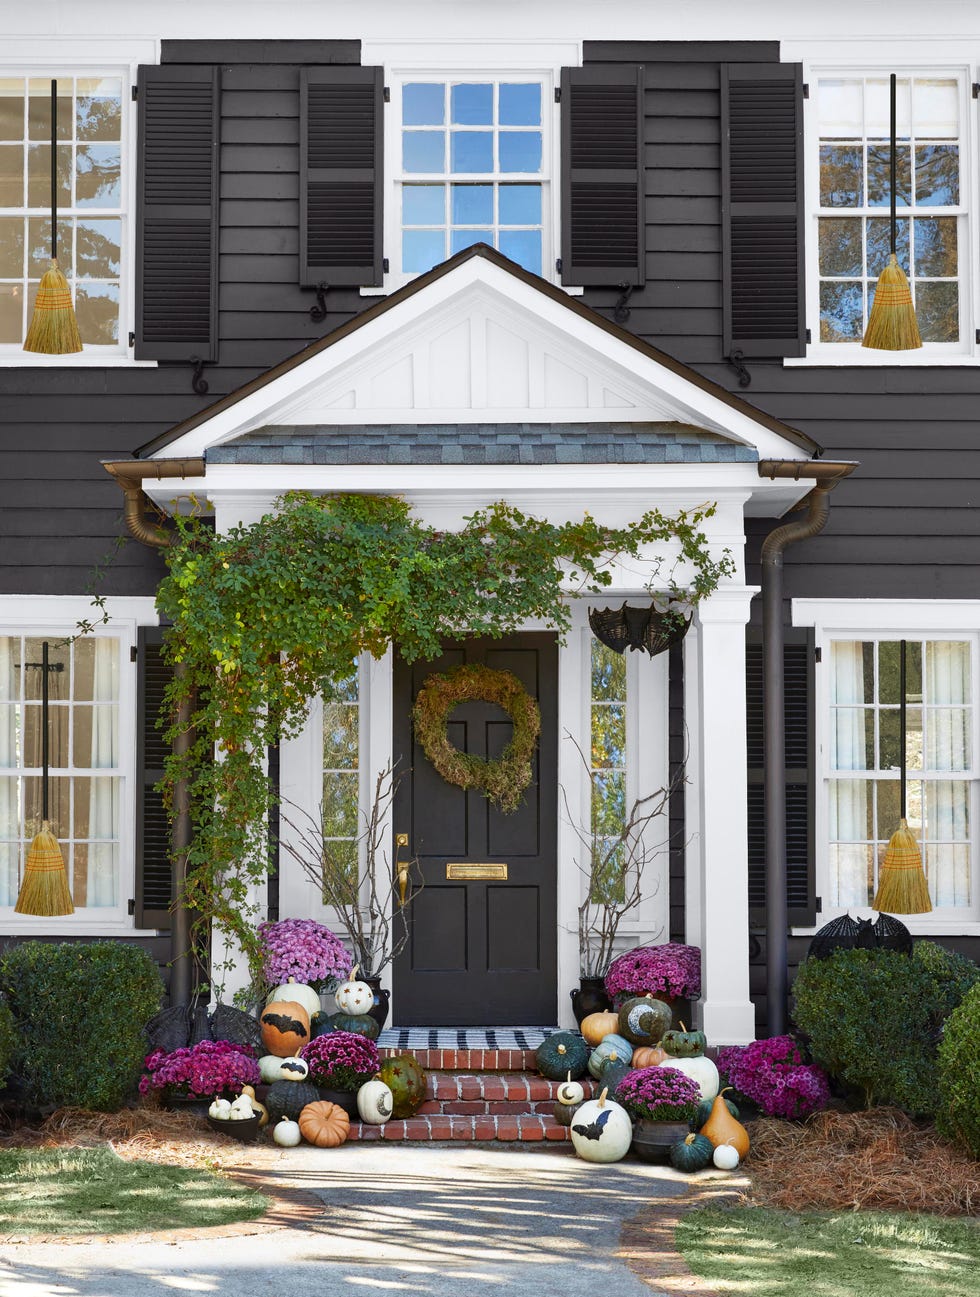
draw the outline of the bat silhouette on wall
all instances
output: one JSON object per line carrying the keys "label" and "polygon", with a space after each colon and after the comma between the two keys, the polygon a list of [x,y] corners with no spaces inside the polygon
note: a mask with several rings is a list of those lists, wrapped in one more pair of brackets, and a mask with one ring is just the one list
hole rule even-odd
{"label": "bat silhouette on wall", "polygon": [[601,1112],[596,1120],[588,1125],[576,1124],[571,1127],[574,1132],[590,1140],[600,1140],[606,1123],[611,1115],[611,1108]]}

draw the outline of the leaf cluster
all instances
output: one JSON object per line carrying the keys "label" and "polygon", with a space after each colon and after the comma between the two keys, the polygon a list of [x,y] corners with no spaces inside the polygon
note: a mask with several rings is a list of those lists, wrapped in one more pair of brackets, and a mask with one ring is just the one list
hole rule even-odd
{"label": "leaf cluster", "polygon": [[939,1100],[935,1122],[941,1133],[961,1144],[980,1160],[980,1103],[978,1099],[977,1062],[980,1057],[980,984],[975,984],[948,1019],[938,1053]]}

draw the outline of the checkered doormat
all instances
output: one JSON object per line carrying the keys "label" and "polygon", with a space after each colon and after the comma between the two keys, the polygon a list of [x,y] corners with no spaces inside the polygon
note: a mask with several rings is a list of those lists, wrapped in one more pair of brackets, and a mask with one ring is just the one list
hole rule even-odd
{"label": "checkered doormat", "polygon": [[406,1049],[514,1049],[529,1050],[536,1049],[547,1036],[558,1030],[558,1027],[440,1027],[436,1028],[418,1027],[384,1029],[377,1042],[379,1047]]}

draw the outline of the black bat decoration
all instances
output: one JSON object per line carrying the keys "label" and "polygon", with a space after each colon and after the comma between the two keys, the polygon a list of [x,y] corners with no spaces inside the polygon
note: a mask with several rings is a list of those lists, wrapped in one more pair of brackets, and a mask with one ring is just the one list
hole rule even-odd
{"label": "black bat decoration", "polygon": [[262,1015],[262,1022],[275,1027],[282,1032],[306,1036],[307,1032],[303,1023],[298,1020],[283,1014],[270,1013]]}
{"label": "black bat decoration", "polygon": [[576,1124],[572,1126],[572,1130],[576,1133],[590,1140],[597,1140],[601,1139],[604,1126],[608,1120],[611,1114],[611,1109],[600,1113],[597,1120],[587,1125]]}

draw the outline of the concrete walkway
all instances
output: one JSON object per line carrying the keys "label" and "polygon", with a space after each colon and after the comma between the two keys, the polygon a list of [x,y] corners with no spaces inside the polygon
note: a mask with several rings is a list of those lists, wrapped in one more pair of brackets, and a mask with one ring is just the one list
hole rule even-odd
{"label": "concrete walkway", "polygon": [[286,1225],[240,1236],[174,1242],[128,1235],[112,1242],[11,1244],[0,1249],[0,1297],[171,1297],[176,1293],[255,1297],[297,1292],[320,1297],[364,1297],[372,1293],[459,1297],[481,1292],[506,1297],[596,1297],[650,1297],[656,1290],[636,1277],[618,1255],[621,1225],[651,1204],[684,1196],[691,1181],[667,1168],[654,1168],[630,1161],[610,1166],[590,1166],[565,1150],[349,1144],[332,1152],[305,1147],[282,1153],[269,1168],[277,1185],[315,1195],[324,1210],[279,1213]]}

